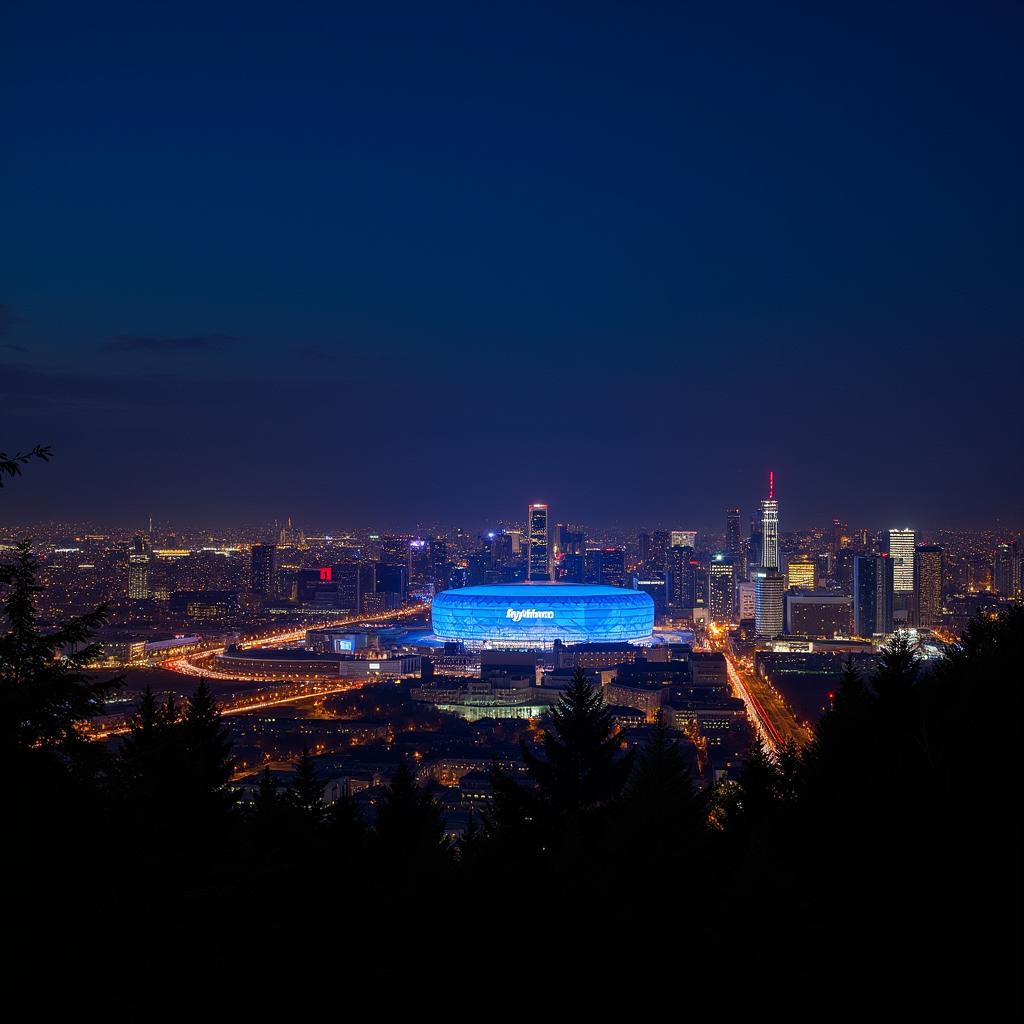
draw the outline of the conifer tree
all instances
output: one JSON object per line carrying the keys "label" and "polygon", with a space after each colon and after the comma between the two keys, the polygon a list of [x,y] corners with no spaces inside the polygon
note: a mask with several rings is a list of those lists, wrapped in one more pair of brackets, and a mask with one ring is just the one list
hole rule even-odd
{"label": "conifer tree", "polygon": [[628,844],[641,849],[639,855],[651,863],[664,863],[666,858],[680,855],[702,839],[706,827],[707,811],[704,799],[697,793],[688,764],[679,744],[665,723],[663,716],[660,712],[645,745],[641,748],[624,796],[622,821]]}
{"label": "conifer tree", "polygon": [[234,795],[229,786],[233,772],[232,743],[229,732],[223,721],[219,707],[207,682],[202,678],[194,694],[188,699],[184,712],[174,729],[183,760],[183,796],[192,809],[199,826],[223,824],[225,814],[234,802]]}
{"label": "conifer tree", "polygon": [[0,565],[0,587],[4,588],[2,608],[7,627],[0,637],[0,749],[8,756],[15,750],[82,752],[81,726],[87,720],[104,712],[106,698],[123,681],[96,682],[84,669],[97,655],[100,647],[90,640],[107,618],[104,606],[72,620],[45,634],[39,625],[34,601],[40,589],[36,582],[38,563],[27,540],[17,544],[14,563]]}
{"label": "conifer tree", "polygon": [[513,846],[532,847],[535,853],[549,851],[570,834],[577,840],[598,835],[609,810],[622,793],[632,768],[633,752],[623,752],[614,721],[600,691],[589,683],[583,670],[577,668],[570,685],[551,710],[546,721],[540,757],[524,743],[520,746],[532,787],[526,788],[500,770],[492,772],[495,801],[488,832]]}
{"label": "conifer tree", "polygon": [[311,827],[319,826],[322,822],[325,814],[325,807],[323,797],[323,784],[318,776],[316,765],[306,746],[303,750],[303,754],[294,766],[294,771],[288,796],[290,804],[299,814],[304,822]]}
{"label": "conifer tree", "polygon": [[415,863],[425,866],[447,858],[450,846],[445,831],[441,807],[432,795],[418,786],[407,761],[403,757],[379,804],[375,833],[378,849],[387,861]]}

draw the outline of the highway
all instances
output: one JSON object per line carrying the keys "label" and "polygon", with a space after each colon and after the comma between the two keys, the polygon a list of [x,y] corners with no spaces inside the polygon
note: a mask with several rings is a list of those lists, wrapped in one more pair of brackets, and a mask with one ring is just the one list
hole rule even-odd
{"label": "highway", "polygon": [[[239,640],[238,647],[244,650],[279,646],[304,640],[308,629],[337,628],[347,626],[364,626],[392,622],[423,614],[426,607],[422,605],[414,605],[404,609],[376,615],[351,616],[313,625],[306,625]],[[170,657],[158,663],[160,668],[186,675],[224,680],[246,680],[250,678],[236,673],[224,673],[214,670],[210,664],[215,656],[222,653],[219,648],[184,657]]]}
{"label": "highway", "polygon": [[709,648],[721,652],[725,658],[731,686],[746,705],[748,716],[767,749],[774,753],[789,741],[799,748],[807,744],[812,738],[812,732],[799,722],[784,702],[780,695],[737,662],[730,648],[727,633],[723,627],[710,626],[707,631]]}
{"label": "highway", "polygon": [[[272,683],[266,688],[229,696],[217,695],[223,716],[230,716],[346,691],[366,685],[370,680],[359,678],[316,679],[289,677]],[[393,622],[423,614],[425,606],[415,605],[401,610],[377,615],[352,616],[310,626],[294,627],[241,640],[238,645],[241,649],[254,649],[279,646],[304,640],[308,628],[331,628]],[[213,658],[222,651],[219,647],[183,657],[173,656],[158,662],[159,667],[178,674],[228,681],[253,681],[252,677],[216,671],[212,666]],[[100,740],[127,733],[130,714],[107,716],[105,721],[87,726],[85,732],[90,739]]]}

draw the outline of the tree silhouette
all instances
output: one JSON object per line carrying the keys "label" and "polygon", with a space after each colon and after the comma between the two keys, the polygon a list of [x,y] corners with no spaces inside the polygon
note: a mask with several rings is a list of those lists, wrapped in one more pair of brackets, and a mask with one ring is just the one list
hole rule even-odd
{"label": "tree silhouette", "polygon": [[232,744],[229,731],[223,722],[219,707],[206,681],[201,679],[194,693],[187,701],[184,713],[173,729],[183,760],[180,794],[184,801],[182,812],[194,817],[197,829],[222,827],[226,822],[226,815],[234,802],[234,795],[229,785],[233,773]]}
{"label": "tree silhouette", "polygon": [[34,601],[41,588],[36,583],[38,564],[28,540],[17,544],[14,563],[0,565],[0,586],[7,588],[2,605],[8,628],[0,638],[0,746],[4,751],[50,749],[69,753],[83,748],[82,724],[105,711],[105,699],[124,681],[95,682],[84,669],[97,656],[100,646],[90,641],[96,630],[107,620],[103,606],[44,634],[39,626]]}
{"label": "tree silhouette", "polygon": [[599,690],[590,684],[583,669],[577,669],[568,688],[549,712],[541,746],[543,756],[537,756],[525,743],[521,744],[522,756],[533,787],[525,787],[500,770],[493,771],[494,807],[488,828],[491,835],[521,849],[532,847],[535,854],[551,850],[562,842],[592,841],[600,832],[611,806],[621,795],[632,770],[633,752],[622,752],[616,724]]}
{"label": "tree silhouette", "polygon": [[0,452],[0,487],[3,487],[3,477],[15,477],[21,475],[22,467],[34,459],[38,459],[42,461],[48,461],[53,456],[50,446],[37,445],[27,452],[18,452],[12,455],[5,452]]}
{"label": "tree silhouette", "polygon": [[447,858],[451,849],[445,831],[441,807],[430,794],[418,786],[407,761],[403,757],[379,804],[375,831],[377,847],[383,858],[390,863],[403,863],[425,867]]}
{"label": "tree silhouette", "polygon": [[707,819],[707,808],[704,798],[697,793],[686,758],[660,712],[645,745],[640,750],[622,802],[622,822],[628,842],[645,863],[664,863],[690,849],[703,838]]}
{"label": "tree silhouette", "polygon": [[323,784],[318,775],[316,765],[310,754],[307,746],[303,750],[303,754],[295,764],[288,797],[290,805],[297,811],[306,825],[315,828],[323,822],[326,811],[323,796]]}

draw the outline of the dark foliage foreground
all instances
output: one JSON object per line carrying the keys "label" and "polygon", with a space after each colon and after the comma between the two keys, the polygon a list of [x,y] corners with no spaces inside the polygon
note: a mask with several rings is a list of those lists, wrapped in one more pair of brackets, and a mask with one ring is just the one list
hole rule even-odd
{"label": "dark foliage foreground", "polygon": [[26,546],[0,576],[8,631],[0,638],[0,733],[6,797],[6,918],[13,943],[7,1001],[20,1018],[156,1018],[168,1012],[262,1018],[281,1006],[347,1017],[368,1005],[377,1013],[555,1015],[559,1013],[767,1014],[769,1019],[906,1018],[968,1010],[979,1019],[1006,1019],[1016,1002],[1019,948],[1019,721],[1024,645],[1024,608],[1016,605],[997,621],[975,621],[957,651],[925,675],[907,643],[897,639],[870,680],[849,671],[810,748],[772,758],[755,748],[737,785],[698,794],[671,735],[659,726],[635,757],[623,751],[601,697],[580,676],[552,714],[539,756],[525,751],[530,786],[496,773],[494,811],[453,847],[444,835],[439,807],[402,765],[369,828],[349,800],[325,808],[312,760],[304,756],[284,797],[265,777],[252,811],[240,812],[231,797],[231,746],[215,703],[204,684],[183,707],[146,698],[116,755],[81,740],[79,724],[102,708],[104,693],[81,671],[89,652],[57,662],[54,651],[87,639],[102,613],[42,636],[32,612],[35,563]]}

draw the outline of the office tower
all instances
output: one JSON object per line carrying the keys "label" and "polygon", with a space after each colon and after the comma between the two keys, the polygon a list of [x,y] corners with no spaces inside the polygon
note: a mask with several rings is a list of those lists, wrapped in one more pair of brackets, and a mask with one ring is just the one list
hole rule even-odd
{"label": "office tower", "polygon": [[778,502],[774,495],[774,473],[771,471],[769,479],[769,495],[767,499],[762,499],[760,503],[761,513],[762,546],[760,568],[769,571],[778,571],[780,567],[779,532],[779,513]]}
{"label": "office tower", "polygon": [[678,530],[670,532],[670,543],[671,547],[688,547],[692,549],[696,547],[696,537],[697,531],[689,530]]}
{"label": "office tower", "polygon": [[252,593],[266,597],[273,597],[276,593],[277,558],[277,546],[265,544],[255,544],[251,550],[251,589]]}
{"label": "office tower", "polygon": [[622,587],[626,586],[625,553],[622,548],[612,547],[585,550],[583,583]]}
{"label": "office tower", "polygon": [[943,610],[942,595],[943,566],[943,548],[937,545],[923,545],[916,548],[917,608],[918,624],[925,627],[940,625],[942,621]]}
{"label": "office tower", "polygon": [[914,530],[909,529],[890,529],[883,540],[883,546],[893,563],[894,619],[902,624],[914,623],[917,617],[914,607],[915,591],[915,569],[916,535]]}
{"label": "office tower", "polygon": [[725,553],[731,556],[735,560],[741,554],[742,548],[741,525],[741,512],[739,508],[728,508],[726,514]]}
{"label": "office tower", "polygon": [[670,546],[670,535],[668,531],[656,530],[651,534],[650,560],[652,568],[661,571],[667,571]]}
{"label": "office tower", "polygon": [[784,577],[776,570],[761,569],[754,574],[755,608],[755,631],[758,638],[769,639],[782,635],[784,628]]}
{"label": "office tower", "polygon": [[874,556],[858,556],[854,559],[853,574],[853,600],[854,634],[867,639],[876,634],[887,634],[892,632],[893,621],[894,567],[893,559],[886,555]]}
{"label": "office tower", "polygon": [[994,591],[1001,596],[1008,598],[1014,597],[1017,589],[1015,578],[1019,571],[1018,567],[1017,546],[1016,542],[998,544],[994,553],[992,578]]}
{"label": "office tower", "polygon": [[694,608],[695,592],[693,570],[693,551],[692,547],[673,546],[669,554],[669,603],[672,608],[678,611]]}
{"label": "office tower", "polygon": [[803,636],[831,638],[849,636],[852,617],[852,599],[846,595],[827,592],[812,592],[790,591],[786,596],[785,633]]}
{"label": "office tower", "polygon": [[649,533],[645,532],[641,532],[638,536],[638,555],[640,564],[643,565],[649,561],[651,556],[651,537]]}
{"label": "office tower", "polygon": [[734,564],[732,556],[721,551],[712,557],[709,573],[709,604],[712,622],[731,622],[733,617],[735,594]]}
{"label": "office tower", "polygon": [[548,504],[535,503],[528,506],[528,580],[550,580],[548,526]]}
{"label": "office tower", "polygon": [[914,591],[914,576],[916,537],[914,529],[893,529],[889,530],[887,536],[887,550],[893,565],[893,589],[895,594],[905,594]]}
{"label": "office tower", "polygon": [[810,555],[802,554],[793,557],[788,563],[786,573],[787,589],[797,589],[812,590],[816,589],[817,579],[817,567],[815,561]]}
{"label": "office tower", "polygon": [[150,557],[143,544],[141,538],[137,537],[129,554],[128,575],[128,599],[133,600],[146,600],[150,597],[149,584],[149,577]]}

